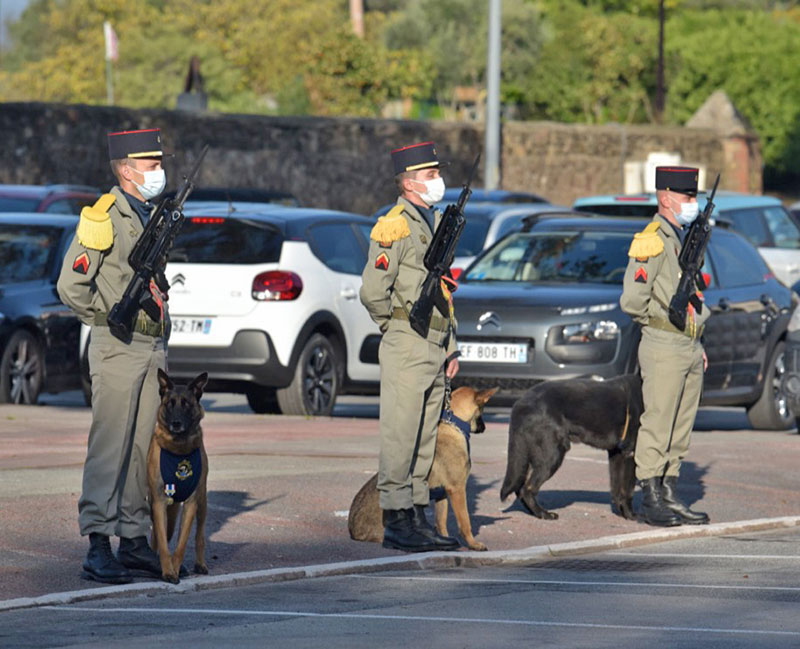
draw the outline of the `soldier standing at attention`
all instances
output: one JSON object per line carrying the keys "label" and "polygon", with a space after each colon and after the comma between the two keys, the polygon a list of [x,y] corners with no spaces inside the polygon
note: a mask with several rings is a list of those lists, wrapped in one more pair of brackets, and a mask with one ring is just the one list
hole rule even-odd
{"label": "soldier standing at attention", "polygon": [[[83,578],[109,583],[127,583],[134,576],[161,577],[160,561],[145,538],[151,526],[148,499],[146,459],[159,405],[158,369],[165,369],[165,353],[168,318],[164,297],[151,281],[152,296],[161,309],[161,319],[156,322],[140,310],[129,342],[123,342],[110,334],[106,315],[121,298],[134,273],[127,260],[152,211],[149,201],[166,188],[159,128],[108,134],[110,165],[119,184],[90,207],[84,208],[74,237],[64,260],[57,286],[60,297],[91,330],[88,354],[92,389],[92,418],[79,507],[80,535],[89,536],[90,548],[83,563]],[[112,555],[110,536],[120,537],[117,556]]]}
{"label": "soldier standing at attention", "polygon": [[383,546],[410,552],[455,549],[459,544],[454,538],[440,536],[428,522],[425,511],[430,501],[427,479],[432,465],[439,421],[443,406],[445,371],[451,379],[458,370],[455,326],[449,294],[444,287],[433,313],[427,338],[423,338],[409,325],[409,314],[418,296],[427,273],[423,259],[441,215],[433,206],[443,198],[445,187],[439,171],[440,165],[432,141],[395,149],[391,154],[399,197],[396,205],[373,227],[360,296],[362,302],[383,334],[379,352],[381,370],[380,389],[380,425],[381,437],[378,484],[384,527]]}
{"label": "soldier standing at attention", "polygon": [[681,271],[678,260],[682,244],[682,228],[692,223],[698,216],[698,205],[696,200],[698,169],[685,167],[657,167],[656,174],[658,212],[644,231],[636,234],[631,245],[620,304],[623,310],[642,326],[638,355],[641,372],[644,406],[635,452],[636,476],[643,489],[641,516],[647,524],[658,526],[709,523],[706,513],[691,511],[677,496],[677,482],[682,460],[686,456],[700,398],[707,359],[701,343],[703,324],[709,315],[709,309],[703,306],[699,312],[689,303],[685,329],[680,331],[668,319],[668,306],[677,289]]}

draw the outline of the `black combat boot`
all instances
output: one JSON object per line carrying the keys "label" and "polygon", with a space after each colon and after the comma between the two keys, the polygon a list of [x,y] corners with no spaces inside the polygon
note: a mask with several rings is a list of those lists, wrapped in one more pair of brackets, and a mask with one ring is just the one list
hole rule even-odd
{"label": "black combat boot", "polygon": [[709,516],[704,512],[696,512],[689,509],[679,498],[677,494],[677,476],[667,476],[663,478],[661,492],[664,505],[679,516],[684,524],[696,525],[703,524],[708,524],[710,521]]}
{"label": "black combat boot", "polygon": [[421,505],[414,505],[413,510],[413,523],[416,530],[424,536],[434,542],[438,550],[454,550],[460,546],[459,542],[455,538],[440,535],[429,522],[425,513],[425,507]]}
{"label": "black combat boot", "polygon": [[90,543],[90,548],[83,563],[82,578],[110,584],[123,584],[132,582],[132,578],[128,570],[115,559],[111,549],[109,537],[98,533],[90,533],[89,537]]}
{"label": "black combat boot", "polygon": [[661,489],[661,477],[654,477],[641,481],[643,496],[642,505],[640,511],[640,518],[650,525],[668,527],[681,525],[681,517],[673,511],[667,507],[663,499]]}
{"label": "black combat boot", "polygon": [[[128,569],[133,576],[140,577],[162,578],[160,559],[156,552],[152,550],[145,536],[131,538],[121,537],[117,557],[118,562]],[[181,564],[179,577],[185,577],[189,575],[188,570]]]}
{"label": "black combat boot", "polygon": [[435,542],[418,531],[413,524],[413,509],[403,509],[399,510],[383,510],[384,536],[383,547],[410,552],[422,552],[439,550]]}

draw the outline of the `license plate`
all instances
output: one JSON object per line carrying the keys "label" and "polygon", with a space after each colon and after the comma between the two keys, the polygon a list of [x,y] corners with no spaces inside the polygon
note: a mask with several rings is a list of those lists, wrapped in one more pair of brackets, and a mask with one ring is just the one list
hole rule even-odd
{"label": "license plate", "polygon": [[209,334],[212,323],[212,318],[172,318],[172,333],[183,334]]}
{"label": "license plate", "polygon": [[459,360],[469,362],[504,363],[528,363],[528,345],[523,343],[489,343],[459,342],[458,346],[461,353]]}

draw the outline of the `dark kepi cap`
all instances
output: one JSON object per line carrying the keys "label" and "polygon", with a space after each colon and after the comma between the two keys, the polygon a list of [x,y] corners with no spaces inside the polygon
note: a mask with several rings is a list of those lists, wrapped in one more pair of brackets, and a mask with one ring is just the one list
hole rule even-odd
{"label": "dark kepi cap", "polygon": [[655,186],[657,190],[666,190],[688,194],[696,194],[698,189],[698,169],[692,167],[670,166],[661,166],[656,168],[655,173]]}
{"label": "dark kepi cap", "polygon": [[142,158],[163,157],[160,128],[108,133],[109,160],[115,160],[127,158]]}
{"label": "dark kepi cap", "polygon": [[414,144],[393,150],[391,154],[395,175],[408,171],[414,171],[420,169],[442,166],[437,156],[433,141]]}

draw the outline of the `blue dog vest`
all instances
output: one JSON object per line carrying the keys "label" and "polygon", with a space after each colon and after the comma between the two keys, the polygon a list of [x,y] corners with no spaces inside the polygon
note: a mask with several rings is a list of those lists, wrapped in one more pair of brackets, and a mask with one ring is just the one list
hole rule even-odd
{"label": "blue dog vest", "polygon": [[166,496],[175,502],[183,502],[192,495],[198,484],[202,471],[202,455],[199,447],[187,455],[174,454],[162,448],[160,455],[160,468]]}

